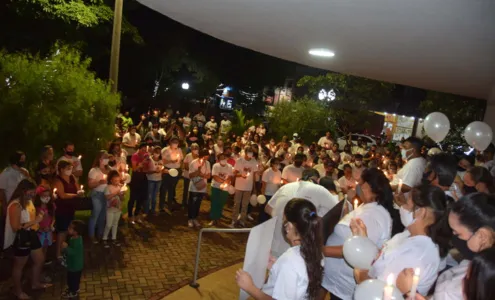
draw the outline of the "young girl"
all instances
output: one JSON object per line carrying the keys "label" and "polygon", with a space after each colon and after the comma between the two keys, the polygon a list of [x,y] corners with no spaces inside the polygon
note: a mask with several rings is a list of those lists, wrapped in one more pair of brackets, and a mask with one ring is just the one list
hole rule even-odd
{"label": "young girl", "polygon": [[236,276],[236,280],[239,287],[245,291],[252,297],[257,300],[262,299],[282,299],[286,300],[311,299],[315,299],[322,281],[323,268],[322,264],[323,256],[321,251],[322,247],[321,229],[315,206],[310,201],[303,199],[296,198],[289,201],[285,207],[284,212],[284,232],[292,247],[287,250],[275,263],[272,257],[269,264],[270,272],[267,283],[260,290],[255,286],[249,273],[242,270],[238,270]]}
{"label": "young girl", "polygon": [[120,219],[121,213],[121,206],[124,199],[124,191],[121,184],[120,185],[121,180],[120,176],[118,172],[112,169],[108,175],[108,184],[105,190],[105,196],[107,201],[106,224],[104,231],[102,240],[105,248],[109,248],[110,245],[107,243],[109,231],[112,230],[112,242],[114,246],[118,247],[121,245],[117,240],[117,234],[118,224]]}
{"label": "young girl", "polygon": [[[41,185],[36,188],[36,195],[34,203],[36,208],[37,214],[43,214],[43,220],[39,223],[38,236],[40,240],[45,258],[46,258],[47,249],[51,246],[53,241],[53,237],[52,233],[54,230],[54,225],[55,221],[54,217],[55,213],[55,206],[54,202],[51,197],[51,191],[46,187]],[[52,262],[46,259],[45,264],[51,263]]]}
{"label": "young girl", "polygon": [[144,212],[147,216],[148,214],[154,215],[156,212],[156,199],[162,183],[162,175],[163,171],[167,171],[163,167],[163,162],[160,156],[161,154],[161,148],[157,145],[153,150],[151,159],[147,161],[148,163],[146,169],[147,169],[148,191],[148,197],[145,203],[144,208]]}

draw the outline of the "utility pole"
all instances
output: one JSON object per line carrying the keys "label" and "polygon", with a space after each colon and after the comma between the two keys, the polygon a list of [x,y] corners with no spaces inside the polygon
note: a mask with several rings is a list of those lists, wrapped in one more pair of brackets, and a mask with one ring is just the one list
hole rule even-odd
{"label": "utility pole", "polygon": [[111,87],[111,91],[114,93],[117,93],[118,83],[119,61],[120,49],[121,29],[122,21],[122,16],[123,0],[115,0],[114,14],[113,29],[111,52],[110,70],[109,75]]}

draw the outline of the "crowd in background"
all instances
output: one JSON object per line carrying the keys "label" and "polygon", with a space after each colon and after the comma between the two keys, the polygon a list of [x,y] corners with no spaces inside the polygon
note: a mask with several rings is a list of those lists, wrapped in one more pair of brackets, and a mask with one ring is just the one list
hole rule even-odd
{"label": "crowd in background", "polygon": [[[424,272],[418,290],[421,295],[433,294],[441,300],[442,290],[463,285],[450,275],[437,276],[450,265],[475,278],[481,274],[474,264],[493,263],[494,253],[482,251],[493,247],[495,239],[495,206],[493,202],[495,166],[493,144],[484,153],[457,156],[428,150],[419,139],[412,137],[396,144],[379,139],[372,146],[360,139],[341,148],[329,131],[315,141],[304,141],[297,133],[277,140],[272,138],[263,123],[246,128],[244,133],[236,136],[231,131],[232,123],[226,114],[219,123],[215,116],[205,116],[202,112],[181,114],[170,109],[163,112],[156,109],[134,122],[127,111],[118,117],[115,126],[115,138],[107,148],[98,152],[90,170],[83,170],[81,159],[91,154],[75,152],[77,143],[66,142],[61,158],[55,158],[52,146],[44,146],[36,169],[31,172],[24,168],[27,157],[21,150],[11,155],[9,165],[0,175],[0,197],[5,224],[4,249],[14,247],[13,283],[15,295],[21,299],[27,298],[21,287],[22,270],[29,256],[33,259],[32,288],[42,288],[47,286],[40,277],[48,247],[52,246],[56,232],[55,250],[57,263],[67,267],[68,288],[63,295],[68,298],[77,296],[83,263],[82,258],[81,224],[74,220],[76,209],[91,209],[91,214],[86,231],[92,243],[106,247],[119,247],[118,228],[128,189],[127,222],[131,225],[150,221],[152,216],[168,211],[187,210],[187,225],[192,228],[202,227],[199,213],[202,201],[207,198],[211,201],[208,226],[219,226],[228,197],[233,197],[232,217],[226,225],[234,228],[262,222],[279,215],[278,246],[271,251],[278,259],[274,267],[284,264],[286,252],[298,246],[297,254],[302,260],[297,275],[307,278],[286,289],[269,280],[265,292],[277,299],[304,299],[283,297],[288,291],[311,298],[330,292],[333,299],[350,299],[357,283],[369,278],[382,278],[392,271],[403,276],[397,278],[397,285],[405,294],[408,290],[409,269],[420,266]],[[370,271],[353,270],[343,260],[342,243],[351,234],[367,236],[389,256],[379,256]],[[242,289],[251,290],[248,274],[238,273],[237,280]],[[494,293],[470,287],[471,280],[464,284],[464,293]],[[447,259],[452,248],[458,249],[463,259]],[[322,254],[308,258],[307,247],[316,247]],[[318,275],[314,261],[325,259],[325,266]],[[183,183],[182,199],[177,199],[177,186],[181,179]],[[300,238],[310,233],[324,236],[312,239]],[[334,208],[338,208],[338,217],[329,217]],[[293,198],[306,198],[305,202],[291,202]],[[351,205],[356,199],[360,207]],[[481,229],[486,229],[484,240]],[[334,222],[330,230],[327,225]]]}

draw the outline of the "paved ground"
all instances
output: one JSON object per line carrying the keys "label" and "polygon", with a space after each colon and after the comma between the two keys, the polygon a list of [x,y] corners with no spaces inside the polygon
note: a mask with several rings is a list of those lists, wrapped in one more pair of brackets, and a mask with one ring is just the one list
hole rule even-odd
{"label": "paved ground", "polygon": [[[193,275],[194,261],[197,243],[198,231],[187,228],[187,220],[184,209],[170,214],[163,214],[150,219],[144,226],[129,226],[123,223],[119,229],[119,238],[123,243],[122,247],[106,249],[99,245],[94,246],[86,241],[85,246],[85,268],[81,284],[80,299],[158,299],[179,288],[189,283]],[[234,234],[206,233],[203,240],[200,264],[200,276],[204,275],[243,260],[247,235],[242,233]],[[62,291],[65,287],[65,275],[63,270],[48,270],[49,274],[53,274],[54,286],[43,293],[36,293],[26,290],[35,299],[59,299]],[[11,267],[9,258],[0,259],[0,299],[12,299],[9,280]],[[201,209],[201,219],[205,227],[208,221],[209,201],[203,201]],[[232,202],[228,203],[221,226],[225,228],[231,214]],[[182,180],[177,190],[182,192]],[[182,193],[178,193],[177,200],[182,199]]]}

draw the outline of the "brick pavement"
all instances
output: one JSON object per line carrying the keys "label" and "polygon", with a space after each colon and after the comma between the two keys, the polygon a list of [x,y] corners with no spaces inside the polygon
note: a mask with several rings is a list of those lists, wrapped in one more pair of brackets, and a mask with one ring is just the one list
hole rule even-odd
{"label": "brick pavement", "polygon": [[[167,213],[150,218],[144,225],[131,226],[124,223],[119,226],[119,238],[122,242],[122,247],[105,249],[100,245],[93,245],[85,240],[85,267],[81,284],[80,299],[158,299],[189,283],[193,275],[194,261],[198,234],[198,230],[188,228],[186,212],[182,209],[171,214]],[[219,269],[241,261],[244,255],[247,234],[206,233],[203,238],[199,272],[200,277]],[[60,299],[60,295],[65,286],[65,275],[63,270],[48,270],[48,274],[53,274],[54,286],[43,292],[36,293],[26,290],[35,299]],[[0,300],[7,299],[12,299],[9,280],[11,267],[9,259],[1,259],[0,264]],[[200,220],[205,227],[207,223],[210,201],[202,201]],[[225,227],[230,221],[232,202],[228,202],[220,227]],[[182,199],[182,180],[177,189],[177,200]]]}

